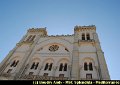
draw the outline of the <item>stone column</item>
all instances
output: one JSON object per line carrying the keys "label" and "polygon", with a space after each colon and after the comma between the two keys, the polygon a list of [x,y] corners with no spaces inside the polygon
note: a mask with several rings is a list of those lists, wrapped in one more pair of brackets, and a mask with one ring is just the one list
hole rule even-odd
{"label": "stone column", "polygon": [[95,68],[97,72],[98,80],[100,80],[100,74],[99,76],[100,71],[99,73],[99,67],[98,66],[94,66],[94,68]]}
{"label": "stone column", "polygon": [[38,76],[40,73],[40,72],[43,68],[43,66],[41,66],[38,68],[39,70],[37,74]]}
{"label": "stone column", "polygon": [[68,79],[71,80],[71,75],[72,65],[68,65]]}
{"label": "stone column", "polygon": [[53,69],[53,74],[52,72],[53,77],[55,77],[55,73],[58,67],[59,66],[54,66]]}
{"label": "stone column", "polygon": [[81,75],[80,77],[81,73],[81,70],[83,67],[81,64],[79,67],[79,79],[81,79]]}

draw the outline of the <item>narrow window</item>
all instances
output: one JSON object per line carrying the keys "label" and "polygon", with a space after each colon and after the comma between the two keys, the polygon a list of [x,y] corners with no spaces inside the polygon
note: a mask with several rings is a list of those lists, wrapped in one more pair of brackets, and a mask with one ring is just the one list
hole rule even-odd
{"label": "narrow window", "polygon": [[92,74],[86,74],[86,79],[92,79]]}
{"label": "narrow window", "polygon": [[89,64],[89,70],[91,70],[92,72],[93,68],[91,61]]}
{"label": "narrow window", "polygon": [[44,75],[42,76],[47,77],[48,75],[48,73],[44,73]]}
{"label": "narrow window", "polygon": [[35,63],[34,61],[30,69],[34,69]]}
{"label": "narrow window", "polygon": [[85,35],[87,36],[87,40],[90,40],[90,35],[89,34]]}
{"label": "narrow window", "polygon": [[37,62],[37,64],[35,66],[35,70],[38,68],[39,62]]}
{"label": "narrow window", "polygon": [[14,60],[12,64],[9,66],[14,67],[16,67],[19,62],[19,60],[17,61]]}
{"label": "narrow window", "polygon": [[33,75],[34,72],[29,72],[29,75]]}
{"label": "narrow window", "polygon": [[64,49],[68,52],[70,51],[66,48]]}
{"label": "narrow window", "polygon": [[85,34],[83,32],[82,36],[82,40],[85,40]]}
{"label": "narrow window", "polygon": [[84,70],[87,71],[88,70],[86,61],[84,64]]}
{"label": "narrow window", "polygon": [[32,36],[31,34],[27,39],[26,41],[30,41],[30,39]]}
{"label": "narrow window", "polygon": [[45,70],[49,69],[48,68],[48,63],[47,63],[44,69]]}
{"label": "narrow window", "polygon": [[8,69],[7,73],[11,73],[12,69]]}
{"label": "narrow window", "polygon": [[31,69],[35,69],[36,70],[39,64],[39,62],[35,63],[34,61],[31,67]]}
{"label": "narrow window", "polygon": [[10,64],[11,67],[14,66],[15,62],[15,59],[11,65]]}
{"label": "narrow window", "polygon": [[18,61],[14,63],[14,67],[16,67],[19,62],[19,59]]}
{"label": "narrow window", "polygon": [[59,74],[59,77],[62,78],[64,77],[64,74]]}
{"label": "narrow window", "polygon": [[29,40],[32,41],[33,41],[36,35],[32,36],[33,37]]}
{"label": "narrow window", "polygon": [[64,67],[64,71],[67,71],[67,63],[65,63]]}
{"label": "narrow window", "polygon": [[59,71],[62,71],[63,67],[63,63],[61,63],[59,69]]}
{"label": "narrow window", "polygon": [[49,66],[49,72],[52,68],[52,64],[53,64],[52,62]]}

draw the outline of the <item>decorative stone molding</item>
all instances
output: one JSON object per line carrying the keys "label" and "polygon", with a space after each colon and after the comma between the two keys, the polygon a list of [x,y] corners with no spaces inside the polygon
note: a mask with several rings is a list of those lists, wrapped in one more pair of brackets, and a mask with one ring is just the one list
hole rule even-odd
{"label": "decorative stone molding", "polygon": [[16,44],[16,46],[20,46],[24,44],[32,45],[34,42],[35,41],[23,41],[21,42]]}
{"label": "decorative stone molding", "polygon": [[74,36],[74,34],[70,35],[68,34],[66,35],[50,35],[47,37],[65,37]]}
{"label": "decorative stone molding", "polygon": [[11,75],[10,73],[2,73],[1,76],[8,77],[12,76]]}
{"label": "decorative stone molding", "polygon": [[85,42],[83,43],[88,42],[95,42],[95,40],[91,39],[89,40],[78,40],[78,42]]}
{"label": "decorative stone molding", "polygon": [[90,39],[92,40],[78,40],[79,47],[81,44],[90,44],[94,45],[95,41],[96,40]]}
{"label": "decorative stone molding", "polygon": [[48,56],[50,55],[57,56],[64,56],[62,55],[67,56],[69,56],[69,53],[40,53],[36,52],[36,54],[38,54],[43,55],[40,57],[44,56]]}
{"label": "decorative stone molding", "polygon": [[47,76],[34,75],[25,75],[20,78],[23,80],[68,80],[68,77],[59,77]]}
{"label": "decorative stone molding", "polygon": [[24,75],[20,78],[22,79],[33,80],[35,76],[36,75]]}
{"label": "decorative stone molding", "polygon": [[72,65],[68,65],[68,66],[69,71],[72,67]]}
{"label": "decorative stone molding", "polygon": [[96,26],[94,25],[91,25],[87,26],[76,26],[74,27],[74,31],[79,31],[77,32],[82,31],[91,30],[95,30],[96,32]]}
{"label": "decorative stone molding", "polygon": [[42,35],[47,35],[46,27],[44,28],[32,28],[28,30],[28,32],[33,33],[38,32],[36,33],[42,32],[44,34]]}
{"label": "decorative stone molding", "polygon": [[53,69],[55,72],[56,70],[58,67],[59,66],[54,66]]}

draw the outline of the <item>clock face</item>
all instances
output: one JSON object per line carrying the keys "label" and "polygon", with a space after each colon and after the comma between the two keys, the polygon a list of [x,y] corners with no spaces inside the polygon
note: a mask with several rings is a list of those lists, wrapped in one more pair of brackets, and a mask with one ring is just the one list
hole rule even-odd
{"label": "clock face", "polygon": [[58,50],[59,48],[59,46],[57,45],[53,45],[49,47],[49,51],[54,52]]}

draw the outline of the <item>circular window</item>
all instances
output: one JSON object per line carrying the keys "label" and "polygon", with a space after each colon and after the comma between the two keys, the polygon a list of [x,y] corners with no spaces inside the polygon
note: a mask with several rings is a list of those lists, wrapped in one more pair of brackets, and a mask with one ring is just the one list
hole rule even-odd
{"label": "circular window", "polygon": [[53,45],[49,47],[49,51],[52,51],[53,52],[58,50],[59,46],[57,45]]}

